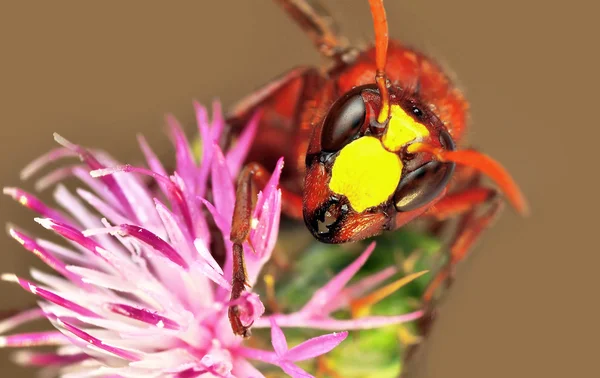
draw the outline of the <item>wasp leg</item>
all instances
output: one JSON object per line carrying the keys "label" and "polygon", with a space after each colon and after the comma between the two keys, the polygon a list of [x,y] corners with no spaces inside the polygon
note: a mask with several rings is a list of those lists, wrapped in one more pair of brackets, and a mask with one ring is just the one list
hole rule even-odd
{"label": "wasp leg", "polygon": [[447,195],[424,214],[430,216],[440,221],[444,221],[454,216],[464,214],[472,210],[476,207],[488,203],[498,195],[497,191],[493,189],[482,187],[475,187],[466,189],[463,191],[452,193]]}
{"label": "wasp leg", "polygon": [[[236,104],[232,109],[227,118],[227,140],[222,141],[222,148],[226,150],[236,136],[256,112],[260,112],[259,127],[252,147],[248,155],[248,162],[257,161],[271,169],[280,157],[284,156],[287,161],[285,172],[290,174],[290,169],[299,173],[303,172],[304,166],[304,156],[312,129],[309,117],[313,113],[315,105],[314,96],[320,92],[325,79],[317,69],[308,67],[298,67],[266,84]],[[298,161],[302,161],[302,165],[298,166]],[[298,145],[297,141],[305,141]]]}
{"label": "wasp leg", "polygon": [[[422,338],[427,336],[437,315],[436,294],[443,287],[445,293],[452,284],[457,265],[466,258],[471,248],[477,241],[484,231],[493,223],[503,206],[503,202],[496,189],[480,187],[480,174],[475,174],[462,189],[446,196],[426,213],[440,221],[444,221],[454,216],[461,215],[458,224],[450,245],[448,261],[444,265],[437,273],[427,287],[422,298],[424,315],[418,320],[418,325]],[[405,355],[405,361],[408,362],[420,348],[419,344],[410,345]],[[478,213],[482,206],[488,206],[482,213]],[[402,375],[406,376],[407,372]]]}
{"label": "wasp leg", "polygon": [[[283,101],[294,103],[295,97],[298,97],[298,90],[308,73],[314,70],[308,67],[301,66],[292,69],[264,84],[234,104],[227,114],[223,136],[220,142],[220,147],[225,151],[231,144],[233,139],[247,124],[250,119],[257,111],[261,111],[260,124],[266,124],[281,123],[292,118],[293,109]],[[287,129],[287,125],[277,125]]]}
{"label": "wasp leg", "polygon": [[[444,282],[449,281],[448,286],[451,282],[454,271],[457,265],[466,258],[471,248],[481,235],[483,231],[489,227],[496,218],[502,207],[503,203],[500,197],[492,195],[489,202],[490,206],[483,214],[476,216],[474,212],[475,208],[467,212],[460,221],[454,238],[451,244],[449,258],[445,266],[441,269],[428,286],[423,297],[425,304],[432,301],[437,290]],[[459,206],[463,206],[463,204],[459,204],[456,209],[459,210]]]}
{"label": "wasp leg", "polygon": [[[458,179],[454,185],[453,191],[447,195],[427,211],[426,215],[444,223],[449,219],[455,216],[461,216],[450,245],[448,260],[429,284],[423,296],[424,307],[433,313],[433,306],[432,302],[435,294],[445,282],[446,289],[451,285],[456,267],[460,262],[464,260],[473,245],[481,235],[484,230],[489,227],[499,213],[503,203],[499,193],[496,189],[481,186],[481,173],[467,168],[457,171]],[[431,313],[428,317],[427,311],[423,320],[422,331],[428,333],[432,319],[428,321],[435,314]],[[478,210],[488,205],[484,212],[478,215]]]}
{"label": "wasp leg", "polygon": [[333,18],[320,2],[315,0],[275,0],[301,28],[308,36],[320,53],[326,57],[334,57],[339,56],[348,50],[348,40],[339,34],[339,29]]}
{"label": "wasp leg", "polygon": [[[230,239],[233,244],[233,266],[231,300],[233,302],[240,298],[246,287],[248,280],[244,256],[243,244],[248,238],[250,231],[254,193],[264,187],[268,181],[270,174],[264,167],[257,163],[250,163],[244,167],[238,179],[235,204]],[[293,218],[302,218],[302,200],[300,196],[282,188],[282,212]],[[246,337],[250,336],[250,328],[242,323],[239,314],[239,306],[235,304],[229,308],[229,319],[234,333]]]}
{"label": "wasp leg", "polygon": [[[286,102],[290,101],[285,92],[295,89],[295,86],[300,85],[300,81],[306,76],[316,73],[314,68],[301,66],[292,69],[284,74],[277,77],[235,103],[229,115],[230,119],[238,119],[242,118],[247,119],[253,114],[255,109],[265,105],[269,105],[272,102],[282,101],[285,97]],[[274,104],[272,108],[279,108],[278,104]],[[281,114],[283,116],[290,114]]]}

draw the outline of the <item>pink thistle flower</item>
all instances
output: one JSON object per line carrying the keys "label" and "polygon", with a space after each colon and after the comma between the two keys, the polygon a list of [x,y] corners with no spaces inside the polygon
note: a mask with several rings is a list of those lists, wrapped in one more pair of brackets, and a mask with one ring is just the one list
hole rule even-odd
{"label": "pink thistle flower", "polygon": [[[244,325],[271,329],[274,352],[246,347],[243,339],[233,334],[227,316],[231,288],[232,262],[231,243],[228,239],[235,200],[234,180],[241,168],[258,126],[258,117],[254,117],[231,149],[223,152],[218,145],[224,126],[220,105],[215,103],[211,122],[204,107],[195,104],[199,133],[203,143],[200,164],[196,162],[188,142],[177,121],[172,116],[167,119],[176,154],[176,170],[170,175],[143,138],[139,140],[148,168],[119,164],[103,151],[87,150],[55,134],[55,139],[62,146],[37,159],[23,170],[22,177],[27,179],[51,162],[79,155],[81,163],[59,168],[38,180],[36,187],[42,189],[55,185],[54,198],[62,210],[47,205],[31,194],[17,188],[5,188],[3,192],[38,213],[37,223],[65,239],[65,246],[32,236],[14,227],[9,227],[9,234],[27,250],[35,254],[59,275],[54,275],[31,269],[33,281],[10,274],[3,274],[1,279],[15,283],[39,298],[39,308],[21,312],[0,322],[0,334],[4,334],[28,322],[45,317],[56,327],[54,331],[0,335],[0,347],[55,346],[55,352],[21,351],[14,357],[19,364],[48,367],[56,375],[67,377],[263,377],[249,361],[254,360],[275,364],[293,377],[310,377],[295,362],[313,358],[328,352],[344,340],[348,330],[372,328],[409,321],[421,316],[420,312],[396,316],[365,317],[351,320],[337,320],[331,316],[333,311],[349,307],[351,302],[395,273],[394,269],[387,269],[350,286],[345,286],[373,252],[373,244],[353,263],[328,283],[297,313],[263,316],[265,308],[256,292],[248,291],[238,301]],[[254,252],[246,254],[249,285],[255,284],[264,265],[271,257],[278,234],[281,205],[281,192],[278,185],[283,163],[280,159],[266,187],[260,193],[253,215],[253,228],[249,236]],[[296,327],[341,331],[311,339],[289,350],[280,327]],[[216,261],[210,249],[212,238],[223,236],[226,249],[223,267]],[[87,188],[77,188],[74,193],[59,182],[70,175],[78,178]],[[210,233],[207,212],[222,234]],[[149,177],[157,183],[157,189],[151,189],[144,180]]]}

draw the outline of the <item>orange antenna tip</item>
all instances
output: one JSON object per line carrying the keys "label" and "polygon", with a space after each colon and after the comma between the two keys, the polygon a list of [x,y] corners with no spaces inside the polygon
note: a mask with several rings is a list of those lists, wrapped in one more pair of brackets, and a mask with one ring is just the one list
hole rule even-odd
{"label": "orange antenna tip", "polygon": [[528,216],[530,212],[528,204],[523,194],[517,184],[506,170],[496,161],[487,155],[474,150],[447,151],[441,148],[422,143],[415,143],[408,147],[408,152],[412,153],[417,152],[427,152],[432,154],[440,161],[454,162],[454,163],[471,167],[481,172],[492,179],[500,188],[516,211],[523,216]]}

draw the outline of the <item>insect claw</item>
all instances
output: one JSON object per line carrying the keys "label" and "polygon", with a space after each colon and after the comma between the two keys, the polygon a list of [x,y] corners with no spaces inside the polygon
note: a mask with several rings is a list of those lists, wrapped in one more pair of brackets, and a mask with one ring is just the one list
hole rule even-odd
{"label": "insect claw", "polygon": [[248,237],[247,242],[251,249],[254,255],[255,254],[256,256],[256,250],[253,244],[251,239],[249,238],[251,237]]}

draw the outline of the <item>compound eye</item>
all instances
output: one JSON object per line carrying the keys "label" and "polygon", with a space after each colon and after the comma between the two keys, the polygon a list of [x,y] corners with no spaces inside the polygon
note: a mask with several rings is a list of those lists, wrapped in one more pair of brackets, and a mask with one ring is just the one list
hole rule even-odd
{"label": "compound eye", "polygon": [[360,130],[365,121],[366,115],[366,107],[363,98],[359,92],[351,91],[337,102],[333,106],[325,119],[321,139],[321,148],[323,151],[334,152],[338,151],[342,148],[354,138]]}
{"label": "compound eye", "polygon": [[453,173],[455,167],[455,163],[443,163],[436,161],[431,161],[406,175],[401,181],[394,195],[395,210],[404,212],[414,210],[423,206],[435,199],[444,189],[448,183]]}

